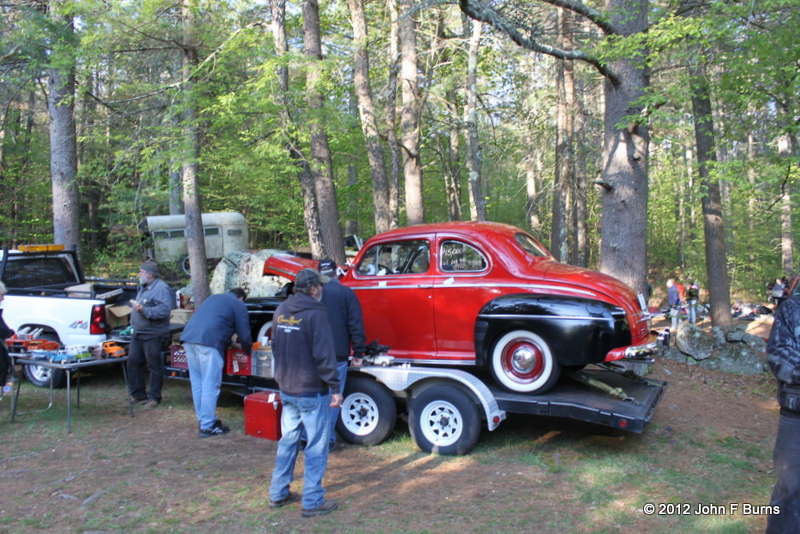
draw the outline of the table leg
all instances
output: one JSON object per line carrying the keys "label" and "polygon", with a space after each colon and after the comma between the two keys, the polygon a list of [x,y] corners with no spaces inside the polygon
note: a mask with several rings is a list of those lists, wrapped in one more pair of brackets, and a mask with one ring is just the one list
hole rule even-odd
{"label": "table leg", "polygon": [[129,407],[130,412],[132,419],[134,416],[134,411],[128,384],[128,380],[126,367],[126,362],[121,362],[121,366],[122,368],[125,386],[125,394]]}
{"label": "table leg", "polygon": [[80,381],[81,373],[79,369],[75,374],[76,378],[77,386],[77,405],[76,403],[77,408],[80,408]]}
{"label": "table leg", "polygon": [[[67,389],[67,427],[68,433],[71,433],[71,382],[70,369],[65,369],[66,373]],[[52,374],[51,376],[51,387],[52,385]]]}
{"label": "table leg", "polygon": [[21,378],[16,379],[17,384],[16,393],[12,397],[12,418],[11,420],[12,424],[15,420],[16,412],[17,411],[18,399],[20,391],[21,383]]}

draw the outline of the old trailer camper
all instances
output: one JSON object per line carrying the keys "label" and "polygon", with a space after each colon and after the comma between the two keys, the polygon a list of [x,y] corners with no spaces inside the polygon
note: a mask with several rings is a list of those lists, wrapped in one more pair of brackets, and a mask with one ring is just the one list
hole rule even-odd
{"label": "old trailer camper", "polygon": [[[142,231],[151,235],[151,256],[158,262],[179,262],[188,273],[188,255],[186,235],[186,220],[185,215],[168,215],[166,216],[149,216],[139,225]],[[249,239],[247,221],[242,214],[235,212],[221,212],[219,213],[202,213],[202,222],[205,236],[206,254],[208,260],[220,260],[226,253],[247,250],[249,246]]]}

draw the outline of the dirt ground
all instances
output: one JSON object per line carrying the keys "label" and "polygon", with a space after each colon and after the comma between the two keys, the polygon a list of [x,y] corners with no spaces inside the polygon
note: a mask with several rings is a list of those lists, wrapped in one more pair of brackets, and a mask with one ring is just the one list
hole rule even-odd
{"label": "dirt ground", "polygon": [[[663,462],[690,462],[689,471],[703,477],[703,463],[678,445],[712,435],[713,441],[750,444],[764,453],[754,456],[752,478],[757,487],[767,488],[773,476],[768,452],[778,426],[773,382],[768,376],[733,376],[667,360],[656,363],[651,376],[670,383],[650,425],[642,435],[617,434],[585,429],[580,424],[543,418],[512,417],[493,433],[484,432],[475,453],[454,459],[423,454],[413,445],[402,423],[391,441],[370,449],[346,445],[331,455],[325,483],[329,497],[340,502],[340,509],[325,518],[302,519],[296,505],[275,512],[267,508],[269,480],[277,444],[243,434],[242,399],[227,393],[221,397],[220,415],[234,430],[226,437],[198,439],[187,382],[167,381],[163,405],[150,413],[139,409],[131,420],[121,402],[119,380],[99,378],[85,386],[80,409],[73,412],[73,433],[65,433],[62,397],[50,413],[21,415],[12,427],[5,399],[0,405],[0,533],[69,532],[96,534],[103,532],[279,533],[300,532],[554,532],[665,532],[686,530],[681,525],[641,515],[623,495],[613,501],[622,508],[612,517],[580,496],[580,489],[557,466],[572,462],[570,448],[604,449],[604,454],[646,454],[656,440],[664,450]],[[28,387],[22,391],[20,410],[46,404],[46,394]],[[763,517],[748,518],[746,524],[725,532],[760,532],[766,523]],[[545,444],[553,446],[544,466],[530,455]],[[768,504],[768,494],[762,489],[760,494],[740,497],[758,504]],[[753,324],[751,332],[768,337],[769,324]],[[688,531],[712,531],[692,523]]]}

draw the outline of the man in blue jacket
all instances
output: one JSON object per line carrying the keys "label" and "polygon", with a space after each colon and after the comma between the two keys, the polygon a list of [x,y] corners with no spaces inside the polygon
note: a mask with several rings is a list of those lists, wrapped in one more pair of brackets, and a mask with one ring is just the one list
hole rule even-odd
{"label": "man in blue jacket", "polygon": [[238,338],[238,343],[245,352],[250,353],[252,342],[247,309],[244,303],[246,295],[243,289],[236,288],[227,293],[210,295],[192,316],[182,333],[181,340],[186,354],[196,415],[199,422],[199,436],[203,438],[227,434],[230,429],[222,424],[215,414],[217,402],[219,396],[226,351],[232,344],[232,337],[235,332]]}
{"label": "man in blue jacket", "polygon": [[327,465],[330,424],[330,409],[341,406],[342,398],[332,335],[325,306],[320,302],[323,294],[323,284],[330,280],[315,269],[302,269],[295,278],[295,293],[279,306],[273,316],[273,338],[272,345],[275,362],[275,379],[280,389],[282,408],[281,424],[282,434],[276,454],[276,464],[272,475],[270,491],[270,508],[279,508],[300,500],[300,495],[290,490],[302,429],[307,432],[307,444],[305,448],[304,483],[302,498],[302,516],[309,517],[330,513],[337,508],[336,500],[326,500],[322,482]]}
{"label": "man in blue jacket", "polygon": [[[362,309],[355,293],[352,289],[341,284],[336,276],[337,266],[334,260],[326,259],[319,262],[319,270],[322,275],[330,277],[330,281],[325,284],[321,302],[326,307],[334,341],[334,347],[336,355],[337,366],[343,394],[352,347],[354,365],[359,366],[366,348],[366,339],[363,324]],[[331,412],[331,427],[329,443],[329,450],[332,451],[337,448],[335,426],[340,414],[340,408],[333,408]]]}

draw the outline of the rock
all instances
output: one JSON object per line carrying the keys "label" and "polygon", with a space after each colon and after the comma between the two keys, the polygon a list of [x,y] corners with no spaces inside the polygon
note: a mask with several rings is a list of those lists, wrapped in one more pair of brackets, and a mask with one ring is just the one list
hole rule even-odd
{"label": "rock", "polygon": [[674,346],[670,346],[662,352],[661,357],[665,359],[675,360],[681,363],[687,363],[687,356],[684,354]]}
{"label": "rock", "polygon": [[742,342],[752,349],[755,353],[762,353],[766,352],[767,342],[762,338],[758,336],[750,334],[745,334],[742,339]]}
{"label": "rock", "polygon": [[686,322],[681,322],[678,328],[676,338],[676,346],[681,352],[690,356],[694,359],[700,361],[704,360],[713,356],[715,345],[713,341],[696,325]]}
{"label": "rock", "polygon": [[717,357],[705,360],[700,363],[700,366],[707,369],[713,369],[735,374],[754,375],[764,372],[767,368],[759,353],[755,351],[747,345],[743,343],[737,343],[735,344],[727,345],[718,351]]}
{"label": "rock", "polygon": [[729,330],[725,336],[725,339],[729,342],[741,342],[747,330],[747,324],[736,324]]}
{"label": "rock", "polygon": [[725,332],[720,328],[714,325],[711,330],[714,345],[716,348],[720,348],[726,345],[727,342]]}

